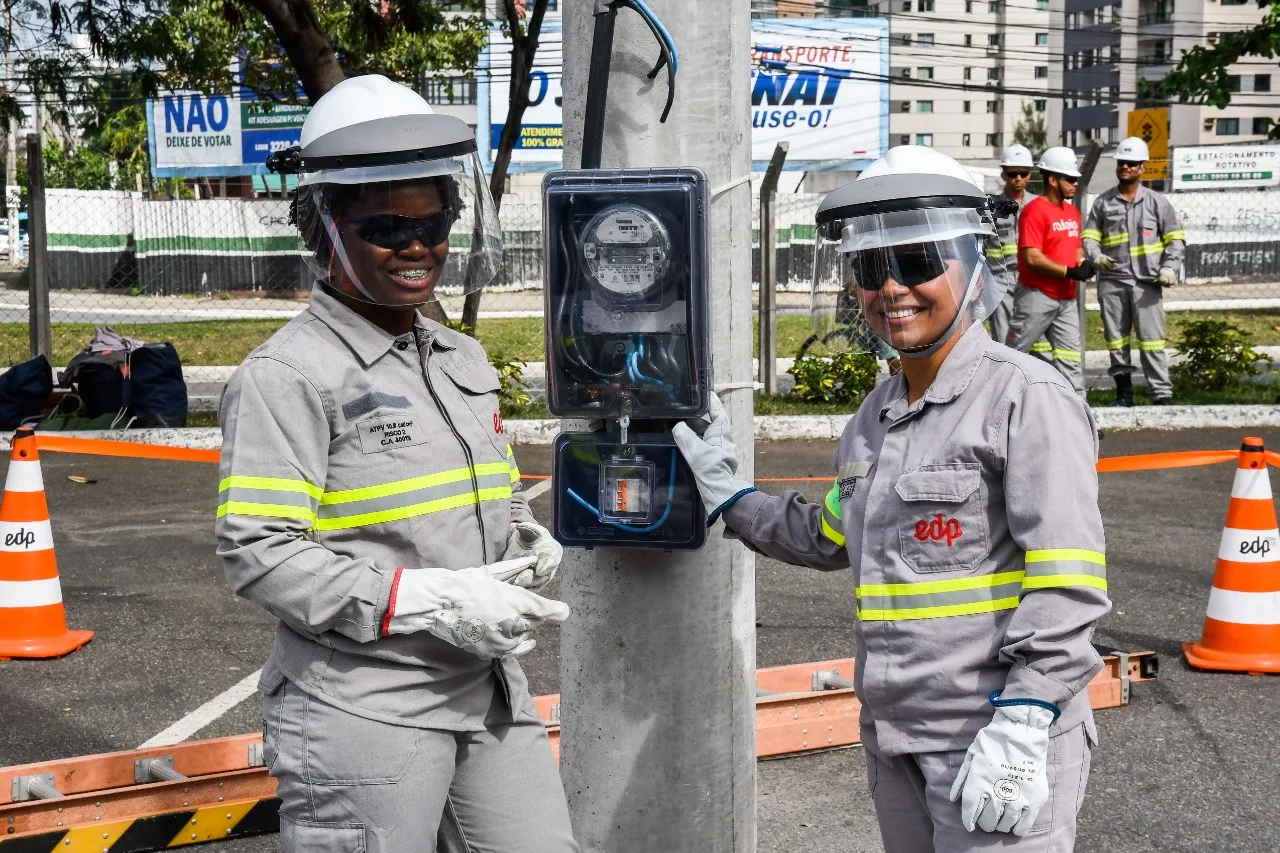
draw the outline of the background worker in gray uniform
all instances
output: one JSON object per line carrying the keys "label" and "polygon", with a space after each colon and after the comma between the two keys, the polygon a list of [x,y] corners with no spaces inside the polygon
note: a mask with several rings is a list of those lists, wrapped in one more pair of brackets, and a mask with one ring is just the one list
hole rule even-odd
{"label": "background worker in gray uniform", "polygon": [[1116,383],[1116,406],[1133,406],[1131,344],[1137,344],[1152,403],[1166,406],[1173,402],[1165,338],[1165,319],[1162,287],[1177,284],[1185,252],[1185,234],[1169,201],[1161,194],[1140,185],[1139,178],[1149,154],[1146,143],[1136,136],[1122,140],[1115,152],[1118,186],[1098,196],[1091,208],[1082,234],[1085,253],[1099,272],[1098,292],[1107,347],[1110,353],[1109,373]]}
{"label": "background worker in gray uniform", "polygon": [[[300,174],[294,212],[317,279],[308,308],[247,357],[228,383],[220,408],[223,443],[216,534],[229,585],[279,619],[274,649],[262,675],[265,762],[278,784],[282,843],[287,853],[429,853],[437,849],[502,853],[575,853],[564,795],[550,746],[516,657],[532,648],[537,625],[566,619],[567,605],[536,595],[559,565],[562,549],[530,514],[498,412],[498,378],[477,341],[423,318],[415,311],[442,287],[478,288],[494,278],[501,258],[500,233],[471,130],[456,118],[434,115],[419,94],[377,75],[343,80],[315,104],[304,124],[301,147],[272,158],[273,168]],[[469,237],[462,246],[450,245],[451,233]]]}
{"label": "background worker in gray uniform", "polygon": [[[996,216],[997,241],[989,246],[986,253],[990,268],[1000,281],[1006,294],[989,318],[992,339],[1002,344],[1007,341],[1017,286],[1018,212],[1003,216]],[[1031,151],[1019,143],[1004,149],[1001,160],[1004,198],[1017,204],[1019,212],[1031,201],[1040,196],[1026,190],[1034,163]],[[1042,339],[1034,344],[1031,352],[1049,357],[1052,348],[1047,339]]]}
{"label": "background worker in gray uniform", "polygon": [[1096,735],[1086,686],[1102,665],[1090,642],[1094,624],[1108,609],[1103,527],[1097,503],[1096,444],[1091,411],[1051,366],[991,341],[981,324],[1003,294],[983,261],[979,241],[994,230],[983,214],[986,197],[971,185],[953,159],[924,148],[893,148],[854,182],[829,194],[818,208],[819,254],[837,253],[841,269],[858,283],[866,323],[903,355],[904,371],[869,394],[845,430],[834,459],[835,483],[823,504],[810,504],[796,491],[768,497],[735,477],[737,463],[724,410],[713,404],[710,421],[676,425],[674,436],[694,472],[703,501],[746,546],[779,560],[824,570],[852,568],[857,599],[855,675],[870,786],[886,853],[955,853],[981,850],[1070,852]]}
{"label": "background worker in gray uniform", "polygon": [[1009,346],[1027,353],[1045,336],[1051,344],[1051,361],[1082,397],[1085,393],[1083,370],[1083,336],[1077,302],[1077,284],[1092,277],[1095,271],[1085,257],[1081,244],[1081,217],[1070,201],[1077,193],[1080,176],[1074,152],[1066,147],[1055,147],[1044,151],[1039,164],[1044,180],[1044,194],[1028,203],[1019,214],[1018,233],[1018,286],[1008,340]]}

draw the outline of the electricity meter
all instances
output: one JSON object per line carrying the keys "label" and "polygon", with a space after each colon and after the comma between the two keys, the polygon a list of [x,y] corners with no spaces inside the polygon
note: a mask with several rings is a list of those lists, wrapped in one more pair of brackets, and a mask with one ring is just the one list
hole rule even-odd
{"label": "electricity meter", "polygon": [[556,487],[552,524],[555,539],[569,547],[641,548],[669,550],[695,550],[703,546],[706,536],[705,512],[693,478],[670,435],[631,433],[626,440],[604,433],[574,433],[558,435],[555,446],[552,477]]}
{"label": "electricity meter", "polygon": [[711,386],[707,314],[708,195],[705,175],[697,169],[563,170],[550,172],[543,181],[547,391],[548,409],[559,417],[588,419],[604,426],[601,432],[562,434],[556,441],[553,468],[553,533],[566,546],[698,549],[706,541],[705,515],[692,475],[669,434],[674,421],[706,413]]}
{"label": "electricity meter", "polygon": [[558,417],[619,418],[627,414],[638,419],[692,417],[706,412],[710,375],[706,313],[707,271],[707,193],[705,176],[697,169],[659,170],[557,170],[544,178],[545,289],[548,407]]}

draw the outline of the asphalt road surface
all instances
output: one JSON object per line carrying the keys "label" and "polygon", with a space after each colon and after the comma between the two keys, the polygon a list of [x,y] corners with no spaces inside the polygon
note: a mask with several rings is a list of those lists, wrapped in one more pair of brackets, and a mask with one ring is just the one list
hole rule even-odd
{"label": "asphalt road surface", "polygon": [[[212,523],[217,481],[215,466],[45,454],[43,461],[64,593],[73,626],[94,628],[98,635],[87,648],[58,661],[0,662],[0,766],[135,747],[259,668],[269,651],[273,619],[227,592],[214,550]],[[1098,713],[1101,738],[1080,823],[1080,851],[1250,851],[1280,851],[1280,740],[1280,679],[1194,672],[1181,659],[1180,642],[1199,637],[1233,473],[1231,465],[1101,476],[1113,612],[1103,620],[1097,639],[1118,647],[1155,649],[1162,657],[1159,681],[1134,686],[1131,705]],[[880,849],[859,748],[758,763],[759,850],[858,853]],[[812,572],[758,560],[758,662],[761,667],[851,655],[853,598],[848,574]],[[1234,430],[1172,433],[1108,433],[1104,456],[1182,449],[1235,449],[1243,434]],[[833,448],[830,443],[783,443],[757,446],[757,470],[760,477],[826,476]],[[559,644],[555,631],[544,630],[526,664],[535,693],[557,692]],[[235,734],[260,727],[260,707],[254,695],[200,732],[199,738]],[[210,845],[216,853],[278,850],[275,836]],[[546,448],[523,448],[517,452],[525,473],[546,473],[550,454]],[[818,483],[795,483],[816,501],[824,490]],[[534,501],[535,512],[545,520],[550,506],[545,496]],[[1280,447],[1280,431],[1260,431],[1270,446]],[[68,474],[96,479],[88,485],[68,481]]]}

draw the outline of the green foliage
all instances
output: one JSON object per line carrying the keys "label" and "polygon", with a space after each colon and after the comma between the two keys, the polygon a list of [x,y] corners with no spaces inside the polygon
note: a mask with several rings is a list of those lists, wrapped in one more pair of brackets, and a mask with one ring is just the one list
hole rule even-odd
{"label": "green foliage", "polygon": [[499,403],[502,410],[527,408],[533,400],[522,377],[526,362],[516,359],[510,359],[500,352],[496,352],[490,355],[490,362],[499,374]]}
{"label": "green foliage", "polygon": [[1260,355],[1252,347],[1252,335],[1229,323],[1216,320],[1199,320],[1187,324],[1182,331],[1182,336],[1175,347],[1185,359],[1171,368],[1174,386],[1181,391],[1219,391],[1241,384],[1246,378],[1258,375],[1259,371],[1255,363],[1261,360],[1271,363],[1270,359]]}
{"label": "green foliage", "polygon": [[1014,142],[1026,146],[1035,156],[1047,148],[1047,127],[1045,113],[1035,111],[1033,102],[1023,102],[1021,108],[1022,116],[1015,125],[1014,132]]}
{"label": "green foliage", "polygon": [[828,356],[808,356],[796,359],[788,371],[795,379],[794,394],[804,401],[814,403],[834,403],[850,405],[859,403],[864,395],[874,387],[879,368],[875,358],[865,353],[840,353]]}
{"label": "green foliage", "polygon": [[[1251,57],[1273,59],[1280,55],[1280,0],[1258,0],[1259,7],[1267,10],[1263,20],[1255,26],[1232,32],[1219,33],[1217,43],[1212,45],[1196,45],[1184,51],[1172,71],[1159,82],[1139,81],[1139,93],[1143,98],[1152,100],[1175,99],[1182,103],[1206,104],[1220,109],[1226,107],[1232,100],[1227,70],[1239,60]],[[1273,120],[1269,136],[1274,139],[1280,136],[1280,125]]]}
{"label": "green foliage", "polygon": [[[117,79],[128,88],[127,102],[116,90],[112,115],[128,104],[141,116],[141,100],[172,91],[228,92],[242,84],[267,101],[311,102],[344,76],[378,72],[415,86],[425,73],[474,68],[488,35],[482,0],[448,4],[415,0],[136,0],[126,3],[102,3],[97,0],[0,0],[9,28],[0,23],[0,45],[15,55],[16,78],[0,92],[0,132],[24,114],[16,92],[34,92],[47,107],[46,116],[68,128],[95,97],[93,81],[104,76],[104,68],[122,69]],[[227,60],[243,57],[237,68]]]}

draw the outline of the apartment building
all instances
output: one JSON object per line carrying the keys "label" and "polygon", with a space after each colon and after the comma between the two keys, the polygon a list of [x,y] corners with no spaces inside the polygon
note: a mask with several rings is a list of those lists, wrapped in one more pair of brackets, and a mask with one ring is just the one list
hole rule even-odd
{"label": "apartment building", "polygon": [[[1051,76],[1063,100],[1060,126],[1052,128],[1057,139],[1079,149],[1095,140],[1110,146],[1127,135],[1127,116],[1140,92],[1167,76],[1183,51],[1195,45],[1214,45],[1222,36],[1260,23],[1266,12],[1250,0],[1054,0],[1063,4],[1056,17],[1063,37],[1061,59]],[[1234,103],[1221,110],[1200,105],[1169,104],[1169,145],[1206,145],[1259,141],[1265,138],[1271,123],[1280,110],[1280,78],[1273,61],[1248,59],[1229,68]]]}

